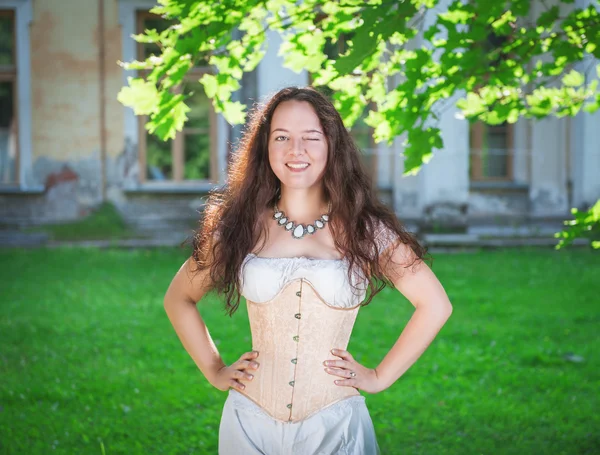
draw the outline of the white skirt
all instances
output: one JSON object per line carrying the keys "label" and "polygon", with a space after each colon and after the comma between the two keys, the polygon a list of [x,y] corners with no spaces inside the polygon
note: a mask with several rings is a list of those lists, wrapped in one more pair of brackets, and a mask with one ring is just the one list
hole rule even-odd
{"label": "white skirt", "polygon": [[343,455],[379,455],[380,451],[376,440],[374,428],[363,396],[354,396],[335,403],[298,422],[284,422],[274,419],[250,399],[231,388],[224,405],[219,431],[219,455]]}

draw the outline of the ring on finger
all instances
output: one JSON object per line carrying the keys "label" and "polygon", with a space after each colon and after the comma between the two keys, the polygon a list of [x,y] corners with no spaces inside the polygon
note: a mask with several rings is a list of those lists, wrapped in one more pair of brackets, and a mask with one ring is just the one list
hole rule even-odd
{"label": "ring on finger", "polygon": [[356,377],[356,373],[354,371],[350,371],[350,376],[351,378],[355,378]]}

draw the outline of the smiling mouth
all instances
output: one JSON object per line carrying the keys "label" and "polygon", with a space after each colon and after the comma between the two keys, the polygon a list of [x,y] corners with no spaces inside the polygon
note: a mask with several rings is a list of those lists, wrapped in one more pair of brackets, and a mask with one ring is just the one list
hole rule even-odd
{"label": "smiling mouth", "polygon": [[286,163],[286,166],[290,168],[296,170],[300,170],[305,169],[310,165],[307,163]]}

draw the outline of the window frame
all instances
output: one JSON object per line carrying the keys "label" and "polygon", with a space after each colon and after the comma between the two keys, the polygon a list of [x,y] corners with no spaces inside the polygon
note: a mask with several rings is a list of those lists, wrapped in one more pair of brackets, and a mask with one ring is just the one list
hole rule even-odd
{"label": "window frame", "polygon": [[12,45],[13,65],[0,65],[0,82],[7,82],[12,83],[12,94],[13,98],[12,107],[12,117],[14,124],[15,145],[16,149],[15,154],[15,166],[14,173],[15,177],[14,181],[6,182],[0,181],[0,186],[20,186],[21,164],[20,142],[19,127],[19,80],[18,82],[19,73],[18,68],[19,64],[17,52],[17,16],[14,8],[4,8],[0,2],[0,17],[8,17],[12,19]]}
{"label": "window frame", "polygon": [[[515,143],[514,124],[506,122],[499,125],[489,125],[481,121],[477,121],[469,125],[469,158],[470,176],[472,181],[483,182],[510,182],[514,181],[514,153]],[[500,128],[505,127],[506,143],[506,176],[485,176],[483,158],[485,136],[489,128]],[[487,39],[487,46],[483,49],[488,53],[503,46],[505,42],[509,42],[513,39],[508,35],[497,35],[490,25],[488,32]],[[501,62],[511,57],[511,53],[507,54],[500,52],[496,60],[489,64],[496,68]],[[486,82],[489,76],[486,72],[485,78]]]}
{"label": "window frame", "polygon": [[[500,181],[505,182],[514,180],[514,171],[513,167],[514,157],[514,125],[509,123],[498,125],[488,125],[480,121],[478,121],[470,125],[470,138],[469,142],[470,148],[470,175],[472,181]],[[490,128],[505,128],[506,141],[507,145],[506,150],[506,167],[507,171],[505,176],[486,176],[484,170],[483,155],[485,139],[485,135]]]}
{"label": "window frame", "polygon": [[[184,126],[182,131],[177,132],[171,143],[172,171],[172,178],[159,181],[148,179],[147,166],[147,131],[144,126],[148,121],[148,116],[138,116],[137,123],[138,139],[137,143],[138,149],[139,183],[148,185],[180,185],[204,183],[214,184],[219,182],[218,159],[218,149],[217,116],[212,103],[209,103],[209,139],[210,145],[209,150],[210,156],[209,175],[207,179],[185,179],[185,134],[194,134],[194,128]],[[212,69],[206,65],[201,67],[194,67],[189,70],[184,79],[185,82],[192,82],[198,85],[198,89],[203,89],[198,81],[204,74],[212,74]],[[143,33],[145,20],[149,18],[156,19],[160,17],[145,9],[135,9],[135,34]],[[135,51],[137,60],[142,60],[144,56],[144,43],[136,43]],[[138,71],[138,75],[143,75],[144,71]]]}
{"label": "window frame", "polygon": [[16,125],[17,125],[16,141],[18,149],[18,160],[17,177],[14,183],[8,184],[0,184],[0,192],[5,191],[11,194],[16,193],[42,193],[44,189],[44,184],[34,177],[32,171],[32,110],[31,101],[32,97],[30,28],[33,20],[32,0],[0,0],[0,10],[10,10],[14,12],[14,30],[15,64],[17,68],[14,103]]}

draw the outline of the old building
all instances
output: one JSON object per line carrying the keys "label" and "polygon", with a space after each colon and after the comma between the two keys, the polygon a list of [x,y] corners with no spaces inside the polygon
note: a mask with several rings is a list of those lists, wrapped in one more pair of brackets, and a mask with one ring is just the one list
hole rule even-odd
{"label": "old building", "polygon": [[[0,224],[27,224],[72,220],[84,216],[103,200],[113,201],[130,223],[145,228],[177,227],[192,223],[209,188],[224,182],[228,151],[239,135],[240,127],[231,128],[213,109],[200,88],[192,99],[190,121],[176,139],[165,144],[144,132],[143,121],[117,102],[116,96],[129,75],[116,62],[143,58],[152,46],[138,44],[129,37],[145,28],[161,27],[160,20],[148,13],[152,0],[0,0]],[[564,218],[571,206],[587,206],[600,197],[600,114],[581,114],[574,118],[537,121],[521,120],[513,125],[494,126],[472,125],[457,115],[457,109],[447,109],[441,120],[445,145],[417,176],[404,177],[401,140],[390,146],[372,144],[369,128],[360,124],[351,131],[366,154],[364,158],[383,200],[392,205],[401,218],[433,226]],[[309,75],[283,69],[277,53],[278,37],[271,34],[268,53],[255,72],[245,78],[239,98],[259,100],[283,86],[309,84]],[[198,67],[189,74],[190,85],[211,68]]]}

